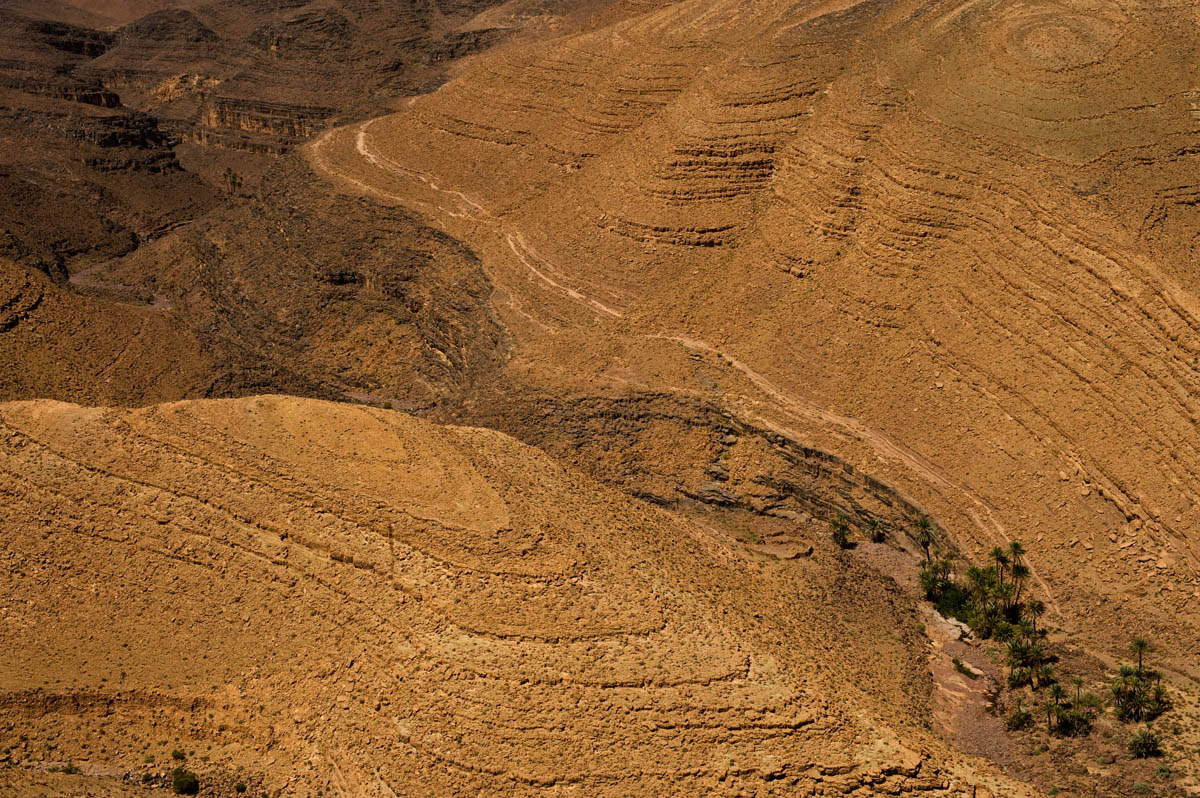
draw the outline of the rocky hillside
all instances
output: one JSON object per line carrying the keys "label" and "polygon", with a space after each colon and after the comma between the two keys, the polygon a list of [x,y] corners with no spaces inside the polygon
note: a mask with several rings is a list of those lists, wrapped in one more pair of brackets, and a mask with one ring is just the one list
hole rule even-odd
{"label": "rocky hillside", "polygon": [[312,146],[312,161],[347,189],[420,208],[477,249],[498,287],[500,313],[518,341],[512,377],[544,394],[666,392],[698,396],[794,435],[900,488],[945,521],[967,552],[982,552],[1015,537],[1026,541],[1058,621],[1115,652],[1136,628],[1162,639],[1189,680],[1198,678],[1200,543],[1195,535],[1198,456],[1188,438],[1197,410],[1200,303],[1196,298],[1197,26],[1179,7],[1100,7],[1070,3],[907,6],[689,0],[546,46],[504,49],[482,57],[460,77],[391,116],[343,129]]}
{"label": "rocky hillside", "polygon": [[[706,790],[786,795],[822,791],[926,795],[1024,794],[981,762],[955,755],[921,726],[928,716],[930,686],[914,606],[875,573],[830,550],[805,561],[780,561],[753,555],[720,533],[627,499],[495,431],[432,425],[395,412],[280,396],[118,411],[42,401],[0,405],[0,493],[8,510],[0,678],[0,747],[14,760],[83,762],[96,784],[171,768],[175,749],[206,785],[244,783],[289,796],[429,794],[693,794]],[[22,791],[54,779],[4,769],[0,784]]]}
{"label": "rocky hillside", "polygon": [[264,179],[258,193],[215,211],[126,255],[85,267],[77,264],[67,283],[3,262],[9,294],[0,308],[0,391],[10,398],[63,396],[91,402],[145,403],[174,398],[279,391],[330,397],[347,397],[416,410],[460,392],[503,357],[504,335],[487,306],[492,289],[472,252],[404,212],[362,199],[328,195],[302,166],[284,161]]}

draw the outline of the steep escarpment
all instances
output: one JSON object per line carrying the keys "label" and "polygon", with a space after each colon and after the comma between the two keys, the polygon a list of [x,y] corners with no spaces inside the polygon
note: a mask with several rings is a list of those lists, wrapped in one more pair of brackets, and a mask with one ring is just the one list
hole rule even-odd
{"label": "steep escarpment", "polygon": [[507,433],[624,492],[657,505],[685,511],[695,507],[729,508],[752,514],[815,525],[823,536],[828,520],[842,514],[861,530],[874,518],[883,534],[902,544],[927,513],[892,487],[829,452],[809,446],[768,425],[757,425],[721,405],[668,392],[564,395],[538,394],[510,384],[486,384],[466,403],[444,409],[446,414]]}
{"label": "steep escarpment", "polygon": [[172,748],[206,753],[188,763],[205,781],[229,772],[287,795],[345,794],[613,794],[756,790],[763,795],[828,790],[920,795],[1024,794],[979,762],[956,756],[921,728],[928,690],[912,606],[870,571],[834,554],[791,563],[755,557],[715,532],[630,500],[491,430],[435,426],[392,412],[278,397],[112,411],[41,402],[0,406],[0,487],[9,510],[9,533],[0,547],[6,566],[0,671],[0,743],[10,759],[24,764],[64,760],[111,773],[161,770]]}

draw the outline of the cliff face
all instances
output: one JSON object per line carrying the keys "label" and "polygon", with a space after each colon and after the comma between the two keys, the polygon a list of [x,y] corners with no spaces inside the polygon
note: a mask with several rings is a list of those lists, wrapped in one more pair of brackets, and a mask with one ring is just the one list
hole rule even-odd
{"label": "cliff face", "polygon": [[[203,99],[196,121],[200,127],[224,132],[229,131],[254,135],[261,134],[278,139],[281,143],[294,144],[309,137],[327,122],[336,111],[330,107],[294,105],[257,100],[249,100],[209,95]],[[200,137],[207,131],[195,133]]]}
{"label": "cliff face", "polygon": [[5,312],[0,357],[7,364],[0,392],[7,397],[58,396],[93,402],[146,402],[181,396],[240,395],[260,389],[355,398],[423,409],[460,392],[498,360],[504,337],[487,310],[490,286],[472,253],[407,215],[361,201],[323,199],[306,170],[285,154],[384,83],[396,88],[436,78],[428,52],[483,3],[435,11],[422,3],[356,4],[312,10],[303,3],[217,3],[198,8],[153,8],[111,31],[89,28],[64,7],[61,20],[47,18],[54,5],[14,3],[0,10],[0,186],[0,259],[15,288]]}

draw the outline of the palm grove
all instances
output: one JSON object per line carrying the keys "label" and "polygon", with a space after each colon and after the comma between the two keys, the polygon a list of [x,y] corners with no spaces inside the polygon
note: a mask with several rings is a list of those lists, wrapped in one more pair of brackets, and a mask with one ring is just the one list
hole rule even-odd
{"label": "palm grove", "polygon": [[[923,516],[910,533],[923,554],[918,586],[941,615],[964,622],[978,637],[1005,643],[1008,688],[1019,693],[1006,722],[1012,732],[1030,728],[1043,716],[1049,733],[1065,736],[1079,736],[1089,733],[1096,715],[1106,710],[1104,699],[1083,689],[1084,679],[1077,675],[1068,679],[1054,669],[1059,657],[1051,651],[1046,629],[1038,626],[1046,608],[1043,602],[1029,595],[1030,568],[1025,563],[1026,550],[1018,540],[991,550],[987,565],[966,565],[961,580],[955,577],[956,556],[940,546],[933,523]],[[1109,705],[1119,722],[1144,724],[1128,740],[1129,753],[1138,758],[1159,755],[1161,739],[1150,723],[1172,707],[1159,672],[1145,666],[1145,655],[1151,650],[1148,641],[1137,637],[1129,648],[1137,663],[1121,666],[1109,686]],[[834,542],[845,549],[849,544],[849,522],[840,514],[829,524]],[[885,539],[878,519],[871,519],[865,526],[874,543]],[[1031,709],[1025,707],[1026,699],[1032,699]]]}

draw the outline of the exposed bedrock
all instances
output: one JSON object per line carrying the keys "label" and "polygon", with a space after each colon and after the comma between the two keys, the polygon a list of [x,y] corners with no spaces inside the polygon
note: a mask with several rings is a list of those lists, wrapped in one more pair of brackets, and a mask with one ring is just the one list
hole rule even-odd
{"label": "exposed bedrock", "polygon": [[493,427],[536,447],[631,495],[668,508],[696,503],[733,508],[784,519],[828,521],[843,512],[854,527],[865,531],[868,519],[875,518],[895,540],[902,540],[927,512],[892,486],[864,472],[834,454],[745,421],[718,404],[667,393],[643,393],[621,396],[554,396],[509,385],[474,398],[455,416],[465,422]]}

